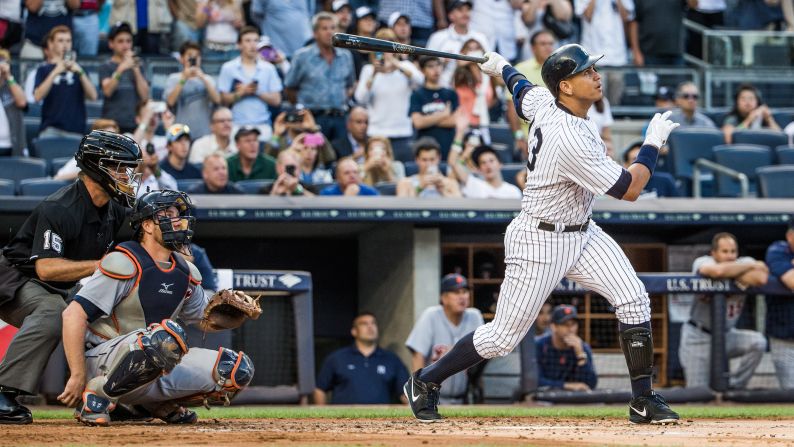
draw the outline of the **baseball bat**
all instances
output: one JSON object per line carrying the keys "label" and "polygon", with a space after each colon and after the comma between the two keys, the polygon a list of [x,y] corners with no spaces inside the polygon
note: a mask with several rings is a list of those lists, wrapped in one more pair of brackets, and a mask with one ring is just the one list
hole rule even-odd
{"label": "baseball bat", "polygon": [[434,56],[442,58],[461,60],[479,63],[484,63],[488,59],[484,57],[476,57],[427,49],[425,48],[402,44],[385,40],[342,33],[335,33],[332,39],[333,46],[364,51],[389,53],[412,54],[420,56]]}

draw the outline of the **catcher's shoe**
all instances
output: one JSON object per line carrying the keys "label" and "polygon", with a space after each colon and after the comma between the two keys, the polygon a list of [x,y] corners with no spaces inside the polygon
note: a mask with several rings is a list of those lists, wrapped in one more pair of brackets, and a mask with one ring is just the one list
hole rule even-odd
{"label": "catcher's shoe", "polygon": [[424,382],[419,379],[421,368],[411,376],[404,386],[404,393],[408,401],[413,414],[419,421],[428,423],[443,420],[442,416],[438,412],[439,392],[440,386],[436,384],[428,382]]}
{"label": "catcher's shoe", "polygon": [[197,422],[198,418],[197,414],[193,411],[183,407],[180,407],[162,418],[159,418],[168,424],[194,424]]}
{"label": "catcher's shoe", "polygon": [[631,423],[640,424],[677,424],[679,421],[679,415],[670,408],[662,396],[651,390],[645,394],[634,398],[629,404],[629,419]]}
{"label": "catcher's shoe", "polygon": [[111,420],[110,413],[116,407],[110,400],[97,395],[91,390],[86,389],[83,394],[83,403],[82,408],[75,410],[75,418],[80,422],[89,426],[108,426]]}
{"label": "catcher's shoe", "polygon": [[117,403],[115,409],[110,412],[111,420],[114,422],[148,422],[154,419],[154,416],[144,408],[140,406]]}

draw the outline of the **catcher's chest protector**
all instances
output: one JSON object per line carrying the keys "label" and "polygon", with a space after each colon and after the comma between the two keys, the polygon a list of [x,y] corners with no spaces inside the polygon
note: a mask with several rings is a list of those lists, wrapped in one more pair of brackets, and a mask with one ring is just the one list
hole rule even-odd
{"label": "catcher's chest protector", "polygon": [[170,318],[183,299],[189,299],[191,291],[189,286],[191,282],[198,285],[198,281],[191,277],[191,268],[181,256],[171,254],[172,266],[167,270],[162,270],[139,243],[129,240],[117,246],[117,250],[129,256],[136,264],[136,274],[130,278],[136,281],[129,295],[121,300],[110,316],[100,318],[90,325],[91,331],[104,338],[112,338]]}

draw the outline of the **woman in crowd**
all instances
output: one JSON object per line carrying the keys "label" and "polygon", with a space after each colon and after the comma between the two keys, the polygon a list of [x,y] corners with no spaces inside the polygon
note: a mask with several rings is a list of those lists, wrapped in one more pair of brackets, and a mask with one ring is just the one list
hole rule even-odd
{"label": "woman in crowd", "polygon": [[[490,142],[490,137],[487,130],[490,122],[488,109],[496,103],[496,96],[489,76],[483,76],[477,64],[465,61],[458,61],[453,76],[453,85],[460,101],[460,109],[468,118],[468,123],[471,128],[481,129],[481,133],[486,144]],[[477,39],[471,38],[464,43],[461,49],[461,54],[478,57],[484,54],[483,46]]]}
{"label": "woman in crowd", "polygon": [[298,175],[300,182],[308,184],[321,184],[334,182],[330,170],[324,168],[326,162],[328,161],[325,156],[329,149],[333,154],[333,151],[321,132],[300,133],[293,141],[291,148],[297,152],[301,158],[301,164]]}
{"label": "woman in crowd", "polygon": [[[368,136],[376,135],[388,137],[396,153],[396,158],[408,160],[412,157],[410,143],[413,133],[412,123],[408,114],[411,94],[414,89],[422,85],[424,78],[420,71],[409,61],[399,59],[394,53],[370,53],[370,63],[362,68],[354,96],[356,101],[367,108],[369,113],[369,125],[367,131]],[[377,32],[376,38],[392,41],[396,41],[396,36],[391,29],[383,28]]]}
{"label": "woman in crowd", "polygon": [[405,176],[405,169],[403,163],[394,159],[392,147],[388,138],[381,136],[371,136],[368,140],[365,149],[365,161],[363,165],[363,183],[373,186],[381,182],[395,182]]}
{"label": "woman in crowd", "polygon": [[205,60],[227,61],[240,55],[237,46],[238,31],[244,24],[243,8],[241,0],[199,0],[197,4],[195,20],[198,28],[204,27],[204,45],[203,56]]}
{"label": "woman in crowd", "polygon": [[749,84],[741,84],[735,95],[733,108],[724,121],[722,128],[725,138],[726,143],[731,144],[733,132],[742,129],[759,129],[763,128],[776,131],[781,131],[781,128],[775,120],[769,108],[763,102],[759,91],[753,86]]}

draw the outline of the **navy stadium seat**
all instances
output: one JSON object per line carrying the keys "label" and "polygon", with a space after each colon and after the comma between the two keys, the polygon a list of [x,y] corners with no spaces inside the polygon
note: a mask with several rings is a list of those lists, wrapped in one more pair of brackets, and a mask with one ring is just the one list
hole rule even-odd
{"label": "navy stadium seat", "polygon": [[61,157],[52,159],[49,163],[50,175],[55,176],[60,169],[65,165],[75,158],[73,157]]}
{"label": "navy stadium seat", "polygon": [[[773,156],[772,152],[768,147],[760,145],[741,144],[733,144],[729,145],[721,145],[714,147],[714,158],[717,163],[744,174],[747,175],[749,182],[749,189],[751,193],[756,191],[756,169],[765,166],[772,165],[773,161]],[[737,197],[740,193],[739,182],[729,177],[722,174],[716,173],[716,177],[717,195],[725,197]]]}
{"label": "navy stadium seat", "polygon": [[[407,177],[418,174],[418,166],[415,161],[407,161],[403,162],[405,169],[405,176]],[[444,176],[447,172],[447,167],[448,167],[446,162],[439,162],[439,172]]]}
{"label": "navy stadium seat", "polygon": [[182,179],[177,181],[177,185],[179,190],[184,192],[188,191],[194,187],[203,183],[203,179]]}
{"label": "navy stadium seat", "polygon": [[784,133],[770,130],[759,129],[757,130],[738,130],[733,133],[732,138],[732,144],[751,144],[767,146],[771,149],[775,148],[781,145],[787,144],[788,140],[787,136]]}
{"label": "navy stadium seat", "polygon": [[33,140],[33,150],[32,155],[49,161],[55,158],[68,157],[73,157],[77,150],[81,141],[81,138],[63,137],[47,137],[45,138],[37,138]]}
{"label": "navy stadium seat", "polygon": [[0,164],[0,178],[9,179],[15,181],[17,185],[21,180],[25,179],[46,177],[47,173],[45,160],[29,157],[5,157]]}
{"label": "navy stadium seat", "polygon": [[794,113],[788,112],[773,112],[773,116],[778,125],[782,128],[784,128],[790,123],[794,120]]}
{"label": "navy stadium seat", "polygon": [[794,183],[792,180],[794,177],[794,165],[780,165],[776,166],[767,166],[756,169],[758,181],[759,197],[778,198],[794,198]]}
{"label": "navy stadium seat", "polygon": [[690,195],[694,161],[701,158],[713,161],[713,147],[724,143],[724,135],[719,129],[700,127],[688,127],[674,130],[670,135],[668,142],[669,147],[668,158],[671,173],[678,179],[682,180],[686,195]]}
{"label": "navy stadium seat", "polygon": [[258,194],[261,188],[267,185],[273,184],[275,180],[253,179],[251,180],[242,180],[235,183],[235,185],[245,192],[247,194]]}
{"label": "navy stadium seat", "polygon": [[0,179],[0,196],[13,196],[15,193],[15,182],[10,179]]}
{"label": "navy stadium seat", "polygon": [[396,182],[380,182],[374,185],[375,189],[377,189],[380,194],[384,196],[396,196]]}
{"label": "navy stadium seat", "polygon": [[786,145],[781,146],[777,146],[776,151],[779,164],[794,164],[794,147]]}
{"label": "navy stadium seat", "polygon": [[48,178],[34,178],[30,179],[25,179],[20,181],[19,186],[20,195],[27,196],[47,196],[70,184],[72,181],[62,180],[56,180]]}
{"label": "navy stadium seat", "polygon": [[520,187],[516,181],[516,175],[523,170],[526,169],[526,164],[522,163],[516,163],[514,164],[506,164],[502,166],[501,171],[502,176],[504,181]]}
{"label": "navy stadium seat", "polygon": [[509,149],[511,157],[515,147],[515,139],[512,131],[509,126],[505,125],[492,125],[488,128],[491,140],[491,143],[497,143],[506,145],[507,149]]}

